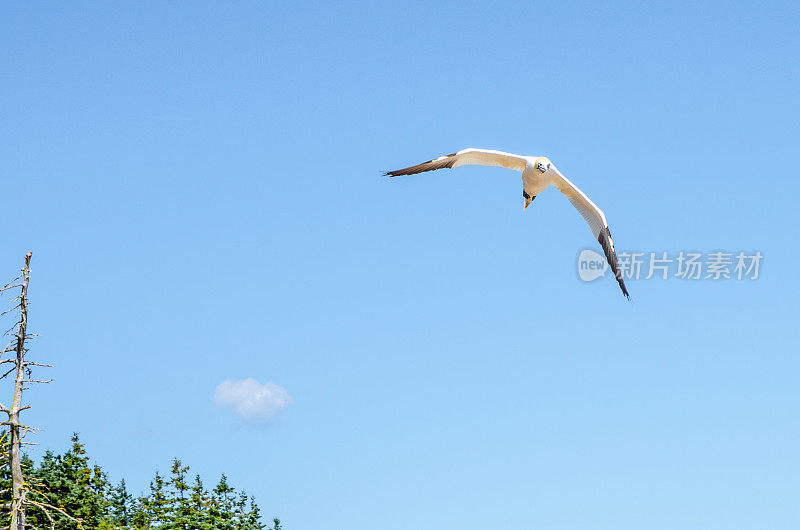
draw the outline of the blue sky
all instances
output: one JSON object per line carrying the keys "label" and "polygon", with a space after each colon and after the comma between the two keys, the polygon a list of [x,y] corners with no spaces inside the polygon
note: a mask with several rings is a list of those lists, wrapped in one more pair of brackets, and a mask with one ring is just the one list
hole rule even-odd
{"label": "blue sky", "polygon": [[[41,447],[62,450],[75,430],[111,476],[142,492],[154,471],[179,456],[210,481],[223,471],[290,528],[396,529],[797,528],[800,484],[797,303],[800,251],[792,231],[798,182],[800,10],[792,3],[464,3],[166,3],[28,2],[3,6],[0,21],[0,167],[5,183],[0,269],[10,279],[32,249],[31,328],[43,336],[32,346],[31,359],[54,363],[54,384],[31,390],[29,423],[42,426]],[[582,248],[598,248],[581,218],[553,188],[523,213],[519,175],[501,169],[468,167],[389,181],[380,173],[471,146],[548,156],[606,212],[619,251],[760,251],[765,256],[758,281],[628,281],[633,300],[627,303],[610,277],[587,285],[578,280],[575,261]],[[245,422],[213,402],[218,384],[250,378],[285,389],[292,401],[266,422]]]}

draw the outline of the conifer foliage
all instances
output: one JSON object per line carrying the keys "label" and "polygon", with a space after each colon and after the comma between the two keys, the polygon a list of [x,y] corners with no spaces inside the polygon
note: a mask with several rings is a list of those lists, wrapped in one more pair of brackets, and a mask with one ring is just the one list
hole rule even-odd
{"label": "conifer foliage", "polygon": [[[25,456],[23,463],[27,478],[47,503],[74,517],[77,521],[64,516],[57,511],[51,512],[52,522],[42,513],[30,511],[26,523],[27,528],[53,528],[57,530],[134,530],[153,528],[174,530],[281,530],[281,522],[275,518],[270,527],[262,523],[259,508],[254,499],[230,485],[224,474],[214,488],[208,490],[199,476],[189,475],[190,467],[175,459],[167,476],[156,472],[147,492],[137,498],[129,493],[124,479],[114,487],[99,465],[92,464],[78,435],[74,434],[71,440],[71,448],[62,454],[46,453],[38,464]],[[11,479],[7,465],[0,472],[0,503],[7,505],[10,501],[9,487]],[[7,450],[7,436],[0,439],[3,451]]]}

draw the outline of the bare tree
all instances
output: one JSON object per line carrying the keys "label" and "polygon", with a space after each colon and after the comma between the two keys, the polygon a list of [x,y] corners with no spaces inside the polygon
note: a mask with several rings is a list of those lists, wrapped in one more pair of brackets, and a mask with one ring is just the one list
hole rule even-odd
{"label": "bare tree", "polygon": [[20,294],[12,299],[13,306],[2,313],[4,314],[18,310],[19,318],[8,332],[13,332],[13,338],[2,351],[3,354],[13,352],[14,357],[0,360],[0,365],[11,364],[11,366],[0,378],[4,378],[13,373],[15,374],[12,402],[10,408],[0,403],[0,410],[8,415],[8,420],[3,423],[9,427],[9,464],[12,480],[11,530],[25,529],[25,505],[26,489],[21,464],[21,450],[22,440],[30,428],[20,422],[20,413],[30,407],[22,405],[22,396],[26,383],[31,383],[29,363],[25,359],[25,342],[29,337],[27,330],[28,316],[28,290],[31,253],[25,255],[25,264],[22,270],[22,274],[4,286],[2,291],[20,288]]}
{"label": "bare tree", "polygon": [[[25,385],[32,383],[48,383],[53,380],[39,380],[31,378],[31,366],[52,367],[52,365],[36,363],[25,358],[27,351],[26,342],[34,337],[28,330],[28,288],[30,276],[30,261],[32,253],[28,252],[20,275],[0,289],[0,294],[19,289],[19,294],[10,300],[11,307],[0,314],[0,316],[14,312],[18,312],[18,318],[10,329],[6,331],[5,336],[11,335],[11,339],[0,352],[0,366],[10,365],[9,369],[0,376],[1,380],[14,373],[13,395],[10,408],[0,402],[0,412],[7,413],[8,419],[0,424],[8,426],[8,450],[3,456],[7,458],[12,480],[12,500],[9,506],[11,519],[10,530],[26,530],[26,506],[32,506],[42,511],[53,529],[54,523],[51,513],[55,511],[76,522],[78,521],[64,512],[61,508],[48,504],[35,485],[27,482],[22,470],[21,453],[22,445],[36,445],[23,440],[27,433],[36,429],[20,422],[20,412],[31,408],[22,404],[23,392],[29,388]],[[1,357],[8,353],[13,353],[12,357],[5,359]]]}

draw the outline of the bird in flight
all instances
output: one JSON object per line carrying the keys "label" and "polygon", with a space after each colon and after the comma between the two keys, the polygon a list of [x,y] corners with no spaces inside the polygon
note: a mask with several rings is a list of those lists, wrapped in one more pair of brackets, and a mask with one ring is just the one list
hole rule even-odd
{"label": "bird in flight", "polygon": [[555,186],[573,205],[585,220],[603,250],[609,265],[624,295],[630,298],[622,277],[610,232],[604,213],[577,187],[570,181],[545,157],[523,156],[499,151],[473,148],[468,148],[458,152],[402,169],[385,172],[386,176],[394,177],[414,174],[446,168],[452,168],[464,165],[474,165],[502,167],[518,171],[522,173],[524,209],[528,207],[538,194],[550,185]]}

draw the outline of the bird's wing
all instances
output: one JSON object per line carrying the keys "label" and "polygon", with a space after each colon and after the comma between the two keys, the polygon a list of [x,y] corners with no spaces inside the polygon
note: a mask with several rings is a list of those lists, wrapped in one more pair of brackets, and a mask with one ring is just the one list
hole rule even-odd
{"label": "bird's wing", "polygon": [[452,154],[444,156],[413,166],[402,169],[386,172],[386,175],[391,177],[414,174],[429,171],[445,168],[451,168],[466,165],[475,165],[504,167],[522,172],[525,168],[526,158],[522,156],[499,151],[469,148]]}
{"label": "bird's wing", "polygon": [[624,295],[629,298],[629,294],[623,280],[614,246],[605,216],[601,209],[594,204],[584,193],[556,169],[557,176],[553,179],[553,185],[566,196],[588,224],[594,236],[600,244],[613,273]]}

